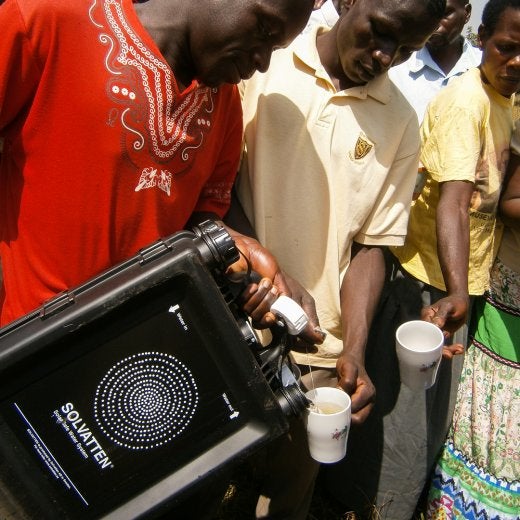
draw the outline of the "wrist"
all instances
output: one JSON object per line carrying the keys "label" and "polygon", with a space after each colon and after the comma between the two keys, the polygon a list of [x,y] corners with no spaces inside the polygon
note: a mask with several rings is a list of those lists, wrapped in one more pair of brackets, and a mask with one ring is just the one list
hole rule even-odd
{"label": "wrist", "polygon": [[360,363],[364,364],[365,356],[365,348],[360,346],[352,346],[344,345],[342,352],[339,357],[347,357],[356,361]]}
{"label": "wrist", "polygon": [[447,296],[453,298],[457,298],[465,300],[469,300],[469,293],[467,287],[466,289],[450,290],[447,291]]}

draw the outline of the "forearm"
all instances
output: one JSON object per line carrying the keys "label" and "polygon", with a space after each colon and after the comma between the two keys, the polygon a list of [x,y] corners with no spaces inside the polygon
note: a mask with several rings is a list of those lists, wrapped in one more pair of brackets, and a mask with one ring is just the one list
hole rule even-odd
{"label": "forearm", "polygon": [[251,269],[257,273],[263,280],[259,284],[253,283],[246,288],[242,296],[247,303],[244,308],[256,323],[256,325],[264,327],[273,325],[274,317],[269,311],[271,305],[281,293],[294,299],[304,310],[309,318],[309,322],[305,330],[301,333],[301,338],[311,344],[323,343],[324,335],[319,326],[314,300],[304,287],[284,272],[279,265],[275,257],[254,238],[243,234],[230,227],[221,221],[217,215],[206,213],[194,213],[188,225],[195,225],[208,218],[215,220],[227,230],[241,254],[238,261],[228,267],[229,272],[245,272]]}
{"label": "forearm", "polygon": [[340,291],[341,316],[343,336],[343,352],[351,355],[364,362],[364,356],[370,327],[378,306],[385,279],[385,263],[382,249],[378,247],[365,247],[354,243],[351,263],[344,277]]}
{"label": "forearm", "polygon": [[468,290],[469,237],[469,224],[467,216],[458,214],[454,220],[449,217],[437,217],[437,249],[438,257],[447,292],[449,294],[467,294]]}
{"label": "forearm", "polygon": [[449,182],[442,187],[436,216],[437,249],[438,257],[447,292],[450,295],[456,295],[466,297],[468,293],[469,237],[469,206],[473,185],[462,181]]}

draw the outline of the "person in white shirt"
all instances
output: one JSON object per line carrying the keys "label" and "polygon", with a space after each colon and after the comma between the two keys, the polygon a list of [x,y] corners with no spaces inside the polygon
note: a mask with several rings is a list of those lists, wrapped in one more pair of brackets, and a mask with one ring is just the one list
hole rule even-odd
{"label": "person in white shirt", "polygon": [[340,0],[328,0],[324,1],[315,1],[315,7],[303,32],[307,32],[316,25],[324,25],[330,27],[334,25],[339,18],[340,6]]}
{"label": "person in white shirt", "polygon": [[463,0],[447,0],[445,14],[439,26],[422,49],[413,53],[407,61],[390,69],[389,76],[405,96],[417,113],[418,119],[421,125],[428,104],[435,95],[455,77],[480,64],[482,51],[470,43],[462,34],[463,29],[471,15],[471,4]]}

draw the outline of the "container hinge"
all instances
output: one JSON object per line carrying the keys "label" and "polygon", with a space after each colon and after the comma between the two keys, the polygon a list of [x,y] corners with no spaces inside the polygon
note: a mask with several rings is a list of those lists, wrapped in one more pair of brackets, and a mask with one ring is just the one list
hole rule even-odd
{"label": "container hinge", "polygon": [[44,303],[40,309],[39,314],[40,319],[44,319],[59,312],[75,303],[75,296],[73,292],[65,291],[56,296],[48,301]]}
{"label": "container hinge", "polygon": [[143,265],[171,251],[173,248],[164,241],[160,240],[140,250],[138,254],[139,258],[139,264]]}

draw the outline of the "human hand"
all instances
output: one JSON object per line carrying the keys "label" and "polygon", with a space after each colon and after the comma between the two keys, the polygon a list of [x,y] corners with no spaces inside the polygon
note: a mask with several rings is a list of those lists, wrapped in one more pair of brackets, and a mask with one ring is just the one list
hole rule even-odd
{"label": "human hand", "polygon": [[338,386],[350,395],[352,403],[352,424],[360,424],[364,422],[373,408],[375,400],[376,390],[365,369],[364,364],[354,356],[348,353],[342,353],[337,362],[336,367],[338,378]]}
{"label": "human hand", "polygon": [[443,330],[445,337],[449,337],[465,323],[469,306],[469,295],[462,296],[458,295],[449,295],[423,308],[421,312],[421,319],[433,323]]}
{"label": "human hand", "polygon": [[276,318],[269,310],[271,306],[279,295],[285,295],[296,301],[303,309],[309,318],[309,322],[304,330],[299,336],[304,341],[311,344],[318,344],[323,342],[324,334],[319,327],[319,322],[314,301],[311,295],[294,279],[282,271],[274,256],[255,239],[234,232],[228,229],[237,247],[250,263],[250,267],[243,256],[229,268],[229,272],[242,272],[251,269],[259,274],[262,278],[261,282],[250,284],[242,294],[242,300],[245,310],[252,318],[257,328],[266,328],[274,325]]}
{"label": "human hand", "polygon": [[463,354],[465,350],[464,346],[459,343],[455,343],[457,344],[445,345],[443,348],[442,353],[442,357],[445,359],[452,359],[454,356]]}
{"label": "human hand", "polygon": [[260,329],[274,326],[276,322],[276,316],[269,310],[280,294],[278,289],[269,278],[263,278],[257,282],[250,282],[240,295],[240,301],[242,305],[242,309],[251,317],[254,327]]}

